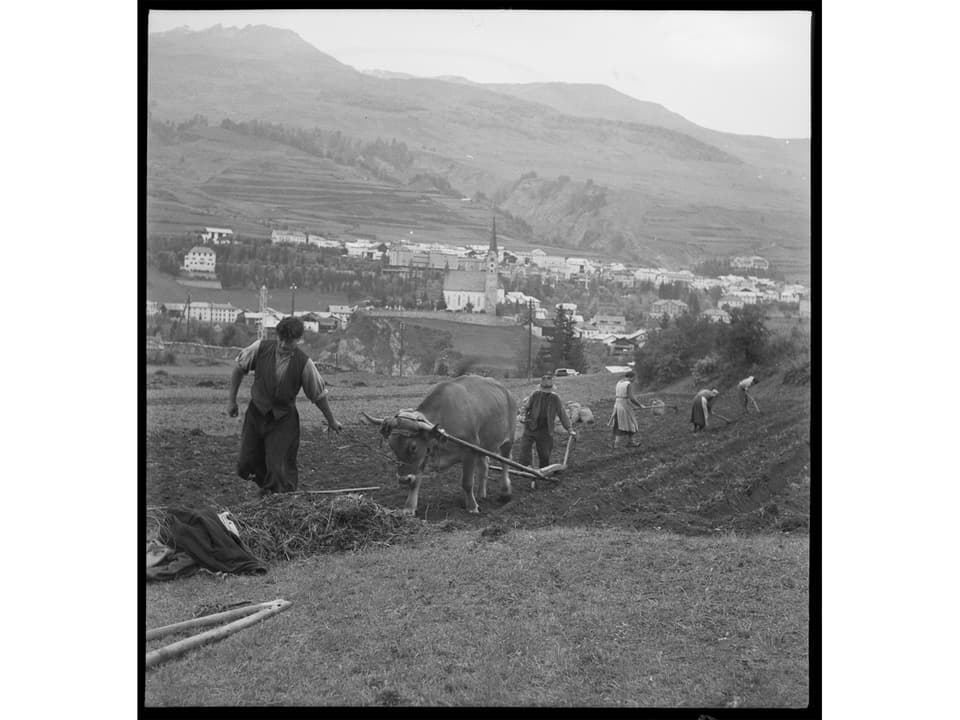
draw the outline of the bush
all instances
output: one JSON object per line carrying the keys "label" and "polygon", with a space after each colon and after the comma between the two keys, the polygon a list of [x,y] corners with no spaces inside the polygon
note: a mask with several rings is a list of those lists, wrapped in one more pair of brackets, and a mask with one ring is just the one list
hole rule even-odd
{"label": "bush", "polygon": [[810,379],[810,358],[808,356],[804,358],[798,358],[789,365],[783,376],[783,384],[792,385],[805,385],[809,383]]}
{"label": "bush", "polygon": [[719,373],[722,367],[720,357],[715,353],[711,353],[695,362],[693,370],[693,378],[698,385],[704,385]]}
{"label": "bush", "polygon": [[148,365],[175,365],[177,361],[177,358],[174,352],[170,350],[153,350],[146,353],[146,361]]}

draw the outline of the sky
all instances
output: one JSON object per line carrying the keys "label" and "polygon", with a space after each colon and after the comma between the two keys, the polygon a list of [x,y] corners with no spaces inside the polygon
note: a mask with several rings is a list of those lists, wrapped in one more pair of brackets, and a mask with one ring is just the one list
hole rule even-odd
{"label": "sky", "polygon": [[658,11],[348,10],[150,11],[149,32],[159,32],[183,26],[199,31],[217,24],[240,27],[258,23],[292,30],[318,49],[359,70],[379,69],[421,76],[458,75],[477,82],[506,83],[563,82],[604,84],[637,99],[655,102],[701,126],[727,132],[785,138],[811,137],[811,24],[808,12]]}

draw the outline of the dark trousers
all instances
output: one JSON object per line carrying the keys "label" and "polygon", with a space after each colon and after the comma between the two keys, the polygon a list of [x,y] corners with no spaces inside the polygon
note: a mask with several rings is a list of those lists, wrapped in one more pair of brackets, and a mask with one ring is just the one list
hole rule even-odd
{"label": "dark trousers", "polygon": [[264,493],[294,491],[298,485],[297,455],[299,447],[300,427],[299,416],[295,408],[278,419],[270,412],[264,416],[251,401],[246,411],[241,436],[241,445],[237,468],[238,475],[245,479],[252,478]]}
{"label": "dark trousers", "polygon": [[553,446],[553,437],[548,433],[529,433],[525,432],[522,436],[520,440],[518,452],[518,462],[529,467],[532,465],[532,452],[534,447],[536,447],[539,463],[539,468],[543,468],[550,464],[550,456]]}

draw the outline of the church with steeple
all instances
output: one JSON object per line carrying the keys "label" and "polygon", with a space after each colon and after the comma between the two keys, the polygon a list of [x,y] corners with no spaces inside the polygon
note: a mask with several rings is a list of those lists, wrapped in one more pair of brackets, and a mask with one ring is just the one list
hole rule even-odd
{"label": "church with steeple", "polygon": [[499,285],[499,251],[497,243],[495,218],[494,216],[490,244],[485,258],[483,271],[448,270],[444,278],[443,295],[447,308],[454,311],[467,309],[468,304],[473,312],[484,312],[495,316],[497,303],[503,302],[504,291]]}

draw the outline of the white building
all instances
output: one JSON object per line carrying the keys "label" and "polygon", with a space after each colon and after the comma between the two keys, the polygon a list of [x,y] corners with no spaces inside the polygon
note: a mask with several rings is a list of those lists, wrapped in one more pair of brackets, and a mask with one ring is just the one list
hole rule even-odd
{"label": "white building", "polygon": [[343,247],[342,243],[338,240],[331,240],[318,235],[308,234],[307,237],[307,244],[322,248],[329,248],[334,249]]}
{"label": "white building", "polygon": [[345,329],[347,326],[356,310],[356,306],[344,305],[328,305],[328,311],[330,316],[338,320],[341,328]]}
{"label": "white building", "polygon": [[215,272],[216,254],[211,248],[200,246],[194,246],[185,256],[183,269],[188,272],[195,272],[212,274]]}
{"label": "white building", "polygon": [[273,230],[271,234],[271,244],[307,244],[307,236],[304,232],[280,230]]}
{"label": "white building", "polygon": [[731,320],[730,314],[722,309],[711,308],[701,312],[701,316],[704,317],[710,321],[716,323],[724,323],[729,324]]}
{"label": "white building", "polygon": [[194,301],[185,307],[184,316],[188,319],[204,323],[234,323],[242,310],[229,303],[216,303],[201,301]]}
{"label": "white building", "polygon": [[663,283],[662,276],[665,271],[658,268],[639,268],[634,271],[634,278],[637,283],[646,281],[658,286]]}
{"label": "white building", "polygon": [[664,315],[674,318],[688,311],[688,307],[686,303],[680,300],[674,299],[661,299],[653,302],[651,313],[657,317]]}
{"label": "white building", "polygon": [[739,256],[733,258],[730,262],[731,267],[739,269],[756,269],[769,270],[769,263],[765,258],[758,256]]}
{"label": "white building", "polygon": [[369,240],[359,239],[360,240],[347,241],[342,244],[346,250],[348,256],[371,260],[378,259],[382,254],[380,250],[381,243]]}
{"label": "white building", "polygon": [[151,316],[155,315],[159,313],[159,304],[157,301],[147,300],[146,303],[146,315]]}
{"label": "white building", "polygon": [[200,238],[202,242],[216,245],[223,244],[230,244],[234,239],[234,233],[232,229],[226,228],[221,228],[205,227],[200,234]]}
{"label": "white building", "polygon": [[626,333],[626,318],[622,315],[611,315],[598,313],[591,319],[590,324],[600,333],[606,335],[615,334],[622,335]]}

